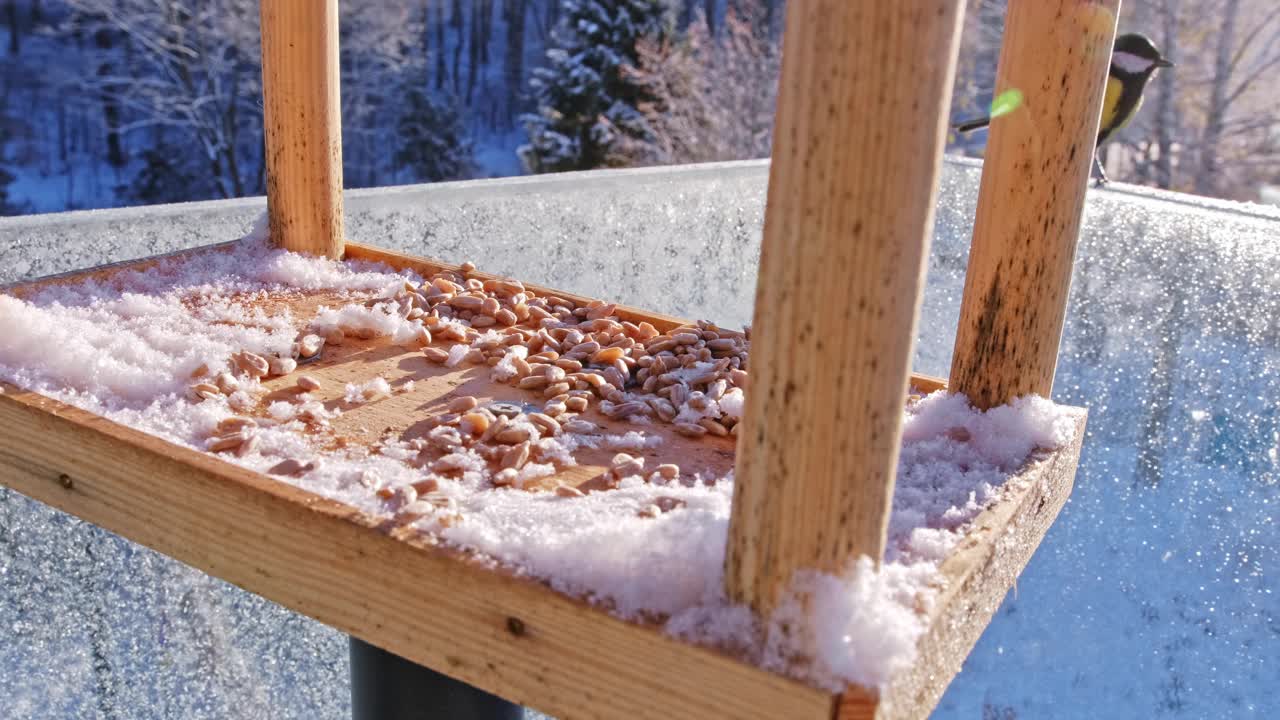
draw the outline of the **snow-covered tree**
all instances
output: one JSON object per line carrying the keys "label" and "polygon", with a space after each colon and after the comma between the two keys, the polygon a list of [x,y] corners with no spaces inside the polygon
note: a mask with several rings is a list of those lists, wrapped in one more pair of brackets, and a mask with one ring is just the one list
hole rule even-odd
{"label": "snow-covered tree", "polygon": [[539,112],[524,117],[530,141],[518,151],[527,171],[535,173],[581,170],[604,166],[609,162],[610,149],[621,135],[643,137],[649,133],[647,122],[636,106],[645,101],[645,89],[630,78],[622,69],[637,64],[637,44],[640,39],[660,37],[672,31],[674,14],[669,0],[561,0],[560,17],[546,54],[547,66],[535,70],[531,85]]}
{"label": "snow-covered tree", "polygon": [[[235,197],[262,191],[261,108],[261,82],[257,3],[249,0],[68,0],[72,10],[64,32],[97,39],[86,59],[93,71],[73,78],[63,92],[70,98],[97,98],[108,117],[108,133],[122,136],[147,130],[171,144],[169,148],[153,146],[159,153],[175,149],[206,178],[209,195],[186,198]],[[142,172],[158,171],[160,177],[169,177],[174,162],[154,157]],[[136,188],[131,194],[139,200],[144,190]],[[155,178],[138,178],[144,186]]]}
{"label": "snow-covered tree", "polygon": [[627,77],[644,88],[647,98],[636,106],[647,121],[649,133],[641,138],[623,137],[611,150],[611,164],[657,165],[706,162],[767,157],[770,153],[781,53],[780,38],[770,30],[774,0],[736,0],[728,7],[716,35],[707,16],[698,11],[681,40],[660,42],[646,38],[638,44],[639,63],[625,69]]}

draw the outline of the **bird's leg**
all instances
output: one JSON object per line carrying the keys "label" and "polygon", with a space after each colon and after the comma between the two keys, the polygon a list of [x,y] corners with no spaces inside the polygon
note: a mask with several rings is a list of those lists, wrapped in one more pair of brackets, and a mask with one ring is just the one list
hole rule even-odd
{"label": "bird's leg", "polygon": [[1094,166],[1096,167],[1099,176],[1096,182],[1096,187],[1101,187],[1109,184],[1109,179],[1106,174],[1105,169],[1097,153],[1095,151],[1094,160]]}

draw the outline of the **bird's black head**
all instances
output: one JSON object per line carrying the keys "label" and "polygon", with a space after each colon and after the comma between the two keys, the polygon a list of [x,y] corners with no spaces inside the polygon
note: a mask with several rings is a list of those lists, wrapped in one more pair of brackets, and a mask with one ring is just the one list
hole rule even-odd
{"label": "bird's black head", "polygon": [[1141,33],[1129,33],[1117,37],[1114,46],[1112,58],[1112,67],[1127,74],[1142,75],[1152,73],[1157,68],[1170,67],[1174,64],[1163,57],[1152,41]]}

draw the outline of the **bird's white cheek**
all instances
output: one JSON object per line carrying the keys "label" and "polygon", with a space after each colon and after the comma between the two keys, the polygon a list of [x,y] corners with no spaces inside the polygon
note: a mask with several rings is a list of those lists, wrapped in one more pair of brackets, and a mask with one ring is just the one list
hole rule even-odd
{"label": "bird's white cheek", "polygon": [[1112,63],[1121,70],[1131,73],[1141,73],[1151,68],[1154,63],[1150,60],[1133,54],[1122,52],[1115,52],[1112,57]]}

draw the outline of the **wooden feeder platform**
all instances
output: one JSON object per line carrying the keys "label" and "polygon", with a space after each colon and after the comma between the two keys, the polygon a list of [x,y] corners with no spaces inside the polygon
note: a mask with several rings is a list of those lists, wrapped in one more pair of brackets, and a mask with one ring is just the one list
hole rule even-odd
{"label": "wooden feeder platform", "polygon": [[[788,5],[784,62],[752,345],[751,383],[739,438],[686,438],[660,422],[643,428],[664,441],[645,453],[651,466],[667,461],[715,476],[736,472],[725,577],[727,596],[766,617],[795,571],[839,572],[860,555],[882,559],[906,394],[950,387],[986,409],[1030,392],[1049,396],[1090,160],[1076,145],[1093,147],[1117,0],[1012,2],[1000,72],[1000,87],[1055,87],[1052,104],[1027,91],[1027,107],[994,124],[950,381],[908,374],[962,8],[960,0],[850,3],[845,0],[795,0]],[[916,660],[881,687],[828,692],[761,669],[726,651],[689,644],[663,632],[661,618],[632,622],[482,557],[441,545],[433,536],[11,385],[0,396],[0,483],[424,666],[560,718],[920,718],[930,712],[1070,494],[1084,432],[1085,412],[1078,411],[1071,445],[1035,455],[973,522],[940,569],[946,585],[926,612]],[[336,258],[374,260],[426,276],[458,267],[343,241],[337,85],[337,0],[275,0],[262,6],[271,240],[288,249]],[[336,403],[336,388],[378,377],[413,390],[345,409],[332,430],[351,444],[418,437],[423,413],[463,393],[485,400],[522,400],[526,392],[489,380],[488,367],[430,365],[417,348],[350,339],[306,367]],[[1,291],[20,297],[50,283],[71,284],[153,264],[155,257],[12,286]],[[609,459],[601,451],[542,483],[593,490]],[[617,316],[668,331],[685,320],[619,307]],[[304,322],[325,297],[302,293],[285,301]],[[841,432],[800,432],[830,417]],[[286,380],[266,381],[267,389],[284,393]],[[535,289],[586,304],[573,293]]]}
{"label": "wooden feeder platform", "polygon": [[[1073,445],[1035,458],[1009,481],[1001,500],[979,516],[955,553],[940,566],[946,585],[919,646],[920,663],[894,679],[883,694],[859,687],[839,696],[767,672],[716,650],[689,645],[662,632],[661,622],[628,623],[579,598],[568,597],[492,562],[442,545],[422,532],[321,497],[283,481],[171,443],[16,386],[0,383],[0,483],[369,642],[503,697],[563,717],[650,717],[819,718],[872,716],[877,703],[910,710],[893,716],[917,716],[936,702],[1069,495],[1083,435],[1084,413],[1079,414]],[[489,380],[489,366],[446,367],[427,362],[419,349],[394,344],[388,339],[346,339],[304,370],[327,386],[318,399],[340,403],[342,386],[383,376],[394,387],[413,379],[413,390],[351,407],[333,421],[335,434],[364,445],[419,436],[422,417],[459,395],[527,403],[534,394]],[[717,477],[734,468],[734,440],[709,436],[689,439],[656,422],[643,430],[664,440],[646,453],[650,467],[667,461]],[[539,481],[546,488],[566,483],[589,492],[607,468],[610,450],[584,450],[578,466]],[[376,261],[427,276],[458,267],[348,243],[346,258]],[[70,285],[152,265],[155,258],[15,285],[3,291],[21,298],[51,283]],[[617,316],[666,330],[690,324],[667,316],[621,307]],[[289,307],[303,323],[328,294],[289,294]],[[942,379],[916,375],[909,382],[913,393],[930,393],[946,385]],[[636,428],[592,412],[590,420],[618,432]],[[265,380],[267,389],[287,396],[294,377]],[[590,299],[559,291],[529,288],[586,304]]]}

